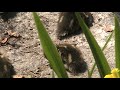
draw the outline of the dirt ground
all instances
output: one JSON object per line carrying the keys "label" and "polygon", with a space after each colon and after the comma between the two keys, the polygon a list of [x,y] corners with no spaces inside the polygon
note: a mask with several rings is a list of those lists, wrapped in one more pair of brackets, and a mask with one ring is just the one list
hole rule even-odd
{"label": "dirt ground", "polygon": [[[6,18],[1,16],[0,19],[0,38],[4,38],[3,42],[4,43],[0,44],[0,51],[5,57],[9,58],[10,61],[12,65],[13,65],[17,75],[20,75],[29,76],[33,78],[51,78],[52,76],[52,69],[50,69],[49,64],[45,57],[43,55],[43,51],[42,49],[39,41],[37,32],[33,18],[33,16],[31,12],[10,12],[10,13],[11,17],[6,20]],[[62,40],[58,40],[56,37],[56,33],[58,17],[59,17],[59,12],[37,12],[44,24],[48,31],[50,36],[56,45],[57,44],[62,44],[66,43],[71,44],[76,44],[76,47],[80,49],[82,52],[84,60],[87,64],[88,69],[89,69],[93,66],[94,62],[94,60],[90,49],[86,39],[84,35],[82,34],[76,35],[66,39]],[[100,46],[103,47],[107,39],[111,32],[114,28],[114,18],[112,12],[91,12],[93,15],[94,21],[93,25],[90,29]],[[104,51],[105,54],[108,61],[112,69],[115,65],[114,60],[114,39],[113,37]],[[88,77],[87,70],[86,71],[86,72],[78,74],[80,75],[74,76],[72,75],[68,72],[70,78],[86,78]],[[99,78],[99,74],[96,68],[92,77],[95,78]],[[4,42],[8,41],[7,42],[7,43]],[[7,38],[8,40],[5,39]],[[9,36],[9,40],[8,38]]]}

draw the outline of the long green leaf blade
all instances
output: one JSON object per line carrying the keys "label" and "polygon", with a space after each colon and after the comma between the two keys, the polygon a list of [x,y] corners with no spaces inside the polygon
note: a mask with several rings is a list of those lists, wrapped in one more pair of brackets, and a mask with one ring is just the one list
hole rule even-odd
{"label": "long green leaf blade", "polygon": [[38,32],[39,36],[42,46],[44,52],[51,66],[59,78],[68,78],[68,76],[65,69],[61,58],[57,50],[57,49],[53,43],[46,30],[44,26],[40,20],[39,15],[38,17],[37,13],[33,12],[33,14],[35,22]]}
{"label": "long green leaf blade", "polygon": [[113,16],[115,17],[115,58],[116,64],[116,68],[120,69],[120,27],[119,22],[117,16]]}
{"label": "long green leaf blade", "polygon": [[85,35],[90,47],[92,52],[95,59],[95,61],[96,63],[101,77],[103,78],[103,77],[111,72],[111,70],[107,61],[107,60],[104,55],[100,47],[92,34],[87,26],[84,22],[79,13],[80,12],[75,12],[76,16],[83,31]]}
{"label": "long green leaf blade", "polygon": [[[109,42],[113,35],[114,31],[113,31],[108,38],[103,48],[102,49],[103,52]],[[92,75],[96,65],[96,63],[94,63],[91,70],[89,71],[88,69],[88,76],[90,79]]]}

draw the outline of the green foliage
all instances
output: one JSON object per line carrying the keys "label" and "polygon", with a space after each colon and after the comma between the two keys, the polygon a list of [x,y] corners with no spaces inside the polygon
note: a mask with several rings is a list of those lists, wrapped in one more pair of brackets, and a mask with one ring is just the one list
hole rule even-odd
{"label": "green foliage", "polygon": [[106,58],[105,57],[100,47],[94,37],[85,23],[81,17],[79,13],[80,12],[75,12],[76,16],[83,31],[85,35],[91,49],[93,55],[96,63],[101,77],[103,78],[103,77],[111,72],[111,70]]}
{"label": "green foliage", "polygon": [[[57,49],[52,41],[45,28],[37,14],[34,11],[33,14],[35,22],[38,32],[42,47],[45,54],[50,64],[53,69],[54,70],[53,75],[52,77],[56,77],[54,76],[54,72],[56,73],[59,78],[68,78],[68,76],[65,69],[63,64],[62,61],[62,60],[57,50]],[[112,36],[114,32],[113,31],[107,40],[103,48],[102,47],[102,51],[101,49],[94,37],[87,26],[84,21],[81,17],[79,13],[80,12],[75,12],[75,14],[83,31],[88,42],[93,55],[95,60],[95,63],[92,68],[91,71],[88,71],[88,77],[91,77],[93,73],[95,66],[97,65],[98,70],[100,74],[100,75],[102,78],[106,76],[104,75],[110,74],[111,70],[111,69],[104,54],[103,55],[103,51],[112,37]],[[114,28],[115,34],[115,55],[116,69],[117,67],[120,71],[120,45],[119,47],[120,43],[120,27],[119,22],[117,16],[115,16],[115,30]]]}
{"label": "green foliage", "polygon": [[40,17],[36,14],[38,13],[33,12],[33,14],[35,22],[38,32],[42,47],[45,54],[52,68],[55,72],[59,78],[68,78],[68,76],[65,69],[61,58],[57,50],[57,49],[51,39],[46,30],[44,26],[40,20]]}
{"label": "green foliage", "polygon": [[[88,70],[88,76],[90,79],[92,75],[96,65],[96,63],[94,63],[91,70]],[[113,35],[114,31],[113,31],[108,38],[103,48],[102,49],[103,52],[109,42]]]}
{"label": "green foliage", "polygon": [[115,32],[115,54],[116,68],[118,68],[120,71],[120,27],[119,22],[117,16],[115,16],[115,30],[114,28]]}

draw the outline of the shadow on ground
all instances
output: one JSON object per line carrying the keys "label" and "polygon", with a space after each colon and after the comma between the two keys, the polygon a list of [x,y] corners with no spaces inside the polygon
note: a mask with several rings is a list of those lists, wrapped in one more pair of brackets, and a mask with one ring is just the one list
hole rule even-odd
{"label": "shadow on ground", "polygon": [[5,13],[1,13],[1,17],[4,21],[8,21],[8,19],[14,18],[18,12],[3,12]]}
{"label": "shadow on ground", "polygon": [[16,73],[13,66],[9,61],[9,59],[5,58],[0,56],[0,78],[12,78],[14,74],[15,76]]}

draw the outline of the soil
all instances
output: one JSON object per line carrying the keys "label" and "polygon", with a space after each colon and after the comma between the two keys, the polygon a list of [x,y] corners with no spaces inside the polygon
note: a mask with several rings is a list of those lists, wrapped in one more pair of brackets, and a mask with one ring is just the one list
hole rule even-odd
{"label": "soil", "polygon": [[[32,12],[10,12],[3,15],[1,13],[0,22],[0,43],[0,51],[3,55],[9,59],[12,65],[13,65],[16,72],[16,75],[22,75],[27,77],[29,76],[32,78],[52,78],[52,70],[49,65],[48,61],[44,56],[42,48],[38,36],[33,17]],[[75,44],[78,49],[82,51],[83,56],[84,60],[87,64],[88,70],[89,68],[90,70],[94,63],[94,60],[90,49],[84,34],[75,35],[66,39],[61,40],[57,39],[56,33],[57,27],[57,23],[59,15],[59,12],[37,12],[44,24],[51,38],[54,42],[56,44],[65,44],[63,43],[71,44]],[[101,48],[103,47],[107,39],[111,32],[114,28],[114,20],[113,13],[111,12],[91,12],[93,16],[94,20],[94,22],[92,27],[90,27],[90,31],[92,32]],[[112,38],[108,44],[108,45],[104,51],[106,57],[112,69],[115,65],[114,58],[114,38]],[[86,78],[88,77],[87,70],[83,73],[78,74],[80,75],[72,75],[72,74],[68,72],[69,77],[72,78]],[[96,67],[92,77],[94,78],[98,78],[100,77]]]}

